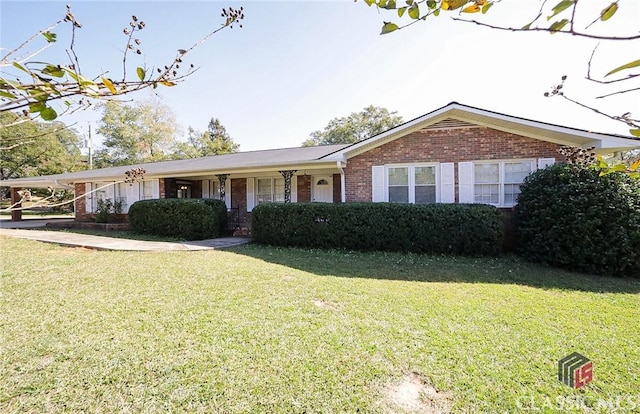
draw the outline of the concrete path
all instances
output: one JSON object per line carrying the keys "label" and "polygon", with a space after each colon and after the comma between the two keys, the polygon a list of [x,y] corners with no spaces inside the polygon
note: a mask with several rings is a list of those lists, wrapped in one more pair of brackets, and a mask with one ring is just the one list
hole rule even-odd
{"label": "concrete path", "polygon": [[88,235],[68,232],[19,229],[9,229],[0,227],[0,235],[51,243],[67,246],[81,247],[102,250],[145,251],[192,251],[221,249],[239,246],[249,243],[252,239],[241,237],[232,237],[186,242],[158,242],[134,240]]}
{"label": "concrete path", "polygon": [[19,221],[11,221],[5,217],[1,217],[0,220],[0,229],[26,229],[35,228],[46,227],[47,223],[60,223],[73,222],[75,218],[32,218],[30,217],[26,219]]}

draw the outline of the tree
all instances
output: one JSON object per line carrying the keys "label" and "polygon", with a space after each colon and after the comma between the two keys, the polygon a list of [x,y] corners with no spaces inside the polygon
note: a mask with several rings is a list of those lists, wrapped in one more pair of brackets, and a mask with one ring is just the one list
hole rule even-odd
{"label": "tree", "polygon": [[[15,120],[20,123],[25,119],[39,117],[43,120],[50,121],[57,118],[61,109],[64,113],[88,107],[92,99],[105,99],[159,86],[175,86],[196,70],[192,63],[184,73],[181,68],[186,55],[214,34],[227,27],[237,24],[241,27],[244,16],[243,8],[237,9],[231,7],[222,10],[223,24],[187,49],[179,49],[173,61],[156,67],[138,66],[133,70],[129,66],[129,53],[142,56],[141,41],[136,35],[147,26],[144,21],[134,15],[123,31],[126,40],[122,62],[122,77],[118,79],[107,77],[107,73],[116,73],[107,71],[98,74],[86,75],[81,70],[80,59],[74,49],[75,33],[83,26],[71,12],[71,7],[67,6],[66,16],[49,27],[38,32],[0,58],[0,67],[3,71],[0,81],[0,112],[12,111],[21,114],[26,118]],[[68,62],[44,62],[34,59],[40,52],[56,43],[57,35],[53,30],[60,25],[65,23],[69,24],[72,33],[70,45],[63,55],[68,57]],[[35,52],[28,51],[27,46],[37,47],[35,43],[37,39],[46,41],[45,45]],[[137,78],[130,78],[130,72],[134,72]]]}
{"label": "tree", "polygon": [[392,128],[402,123],[403,121],[402,117],[398,115],[396,111],[391,112],[385,108],[370,105],[359,112],[351,113],[348,117],[336,118],[330,121],[323,131],[315,131],[310,134],[310,138],[302,143],[303,146],[310,146],[354,143],[363,140]]}
{"label": "tree", "polygon": [[188,133],[187,142],[181,142],[177,143],[174,153],[172,154],[172,158],[177,159],[182,159],[202,157],[212,155],[218,155],[238,152],[239,148],[239,144],[235,143],[227,132],[225,128],[217,118],[211,118],[206,132],[197,131],[191,127],[188,128]]}
{"label": "tree", "polygon": [[145,101],[131,105],[127,105],[116,101],[111,101],[103,104],[103,115],[97,132],[104,136],[103,144],[104,148],[95,153],[96,165],[100,167],[158,161],[169,159],[178,130],[175,116],[169,108],[157,101]]}
{"label": "tree", "polygon": [[[558,0],[548,4],[546,0],[541,2],[540,8],[536,16],[522,16],[522,20],[513,25],[497,25],[477,20],[452,17],[454,21],[470,23],[496,30],[502,30],[512,32],[545,32],[555,35],[568,35],[604,41],[628,42],[640,39],[639,28],[631,28],[628,33],[624,33],[625,27],[614,27],[618,35],[612,35],[598,30],[603,22],[607,22],[617,14],[621,14],[627,10],[621,0],[608,0],[599,2],[599,11],[590,16],[583,12],[584,8],[593,6],[594,1],[566,0]],[[393,10],[399,18],[410,19],[409,23],[402,25],[387,21],[383,22],[381,34],[386,34],[402,29],[429,18],[454,12],[469,15],[476,13],[487,14],[492,7],[499,4],[501,0],[409,0],[401,3],[394,0],[364,0],[368,6],[374,5],[379,9]],[[628,61],[628,56],[601,77],[594,77],[591,72],[592,62],[596,54],[596,45],[587,64],[587,79],[599,84],[608,86],[612,89],[596,98],[601,99],[616,95],[640,92],[640,85],[630,83],[640,78],[640,73],[629,73],[640,66],[640,59]],[[551,91],[544,94],[548,97],[559,97],[604,116],[627,125],[632,136],[640,137],[640,118],[633,116],[631,112],[620,114],[609,113],[606,109],[597,108],[574,99],[564,93],[563,87],[567,77],[563,76],[558,84],[553,87]],[[630,46],[628,50],[636,52],[637,48]]]}
{"label": "tree", "polygon": [[76,132],[60,122],[46,123],[31,120],[17,124],[15,123],[19,116],[10,112],[0,113],[0,180],[16,178],[60,173],[79,170],[83,168],[81,161],[80,140]]}
{"label": "tree", "polygon": [[207,137],[208,141],[205,139],[207,145],[203,150],[203,155],[214,155],[237,152],[239,148],[239,144],[235,143],[227,132],[225,128],[217,118],[211,118],[208,125]]}

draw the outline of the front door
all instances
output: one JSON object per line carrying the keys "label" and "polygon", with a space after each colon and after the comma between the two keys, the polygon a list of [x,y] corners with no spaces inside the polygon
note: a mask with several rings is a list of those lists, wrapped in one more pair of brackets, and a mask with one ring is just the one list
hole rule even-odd
{"label": "front door", "polygon": [[333,203],[333,176],[313,176],[312,197],[312,202],[318,202]]}

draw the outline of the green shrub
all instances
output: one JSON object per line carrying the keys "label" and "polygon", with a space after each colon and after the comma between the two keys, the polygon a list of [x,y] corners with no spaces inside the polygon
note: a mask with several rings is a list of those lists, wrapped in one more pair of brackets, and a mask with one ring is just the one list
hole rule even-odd
{"label": "green shrub", "polygon": [[177,237],[187,240],[198,240],[219,237],[226,224],[227,210],[224,202],[220,200],[208,199],[155,199],[135,202],[129,209],[129,220],[133,230],[138,233]]}
{"label": "green shrub", "polygon": [[117,221],[117,216],[122,213],[122,202],[120,201],[113,202],[111,199],[98,199],[95,217],[95,221],[98,223],[109,223]]}
{"label": "green shrub", "polygon": [[443,204],[421,205],[383,203],[356,203],[338,204],[311,203],[277,204],[258,205],[252,212],[252,234],[257,242],[274,245],[319,248],[337,248],[353,250],[403,251],[427,253],[473,255],[491,255],[499,253],[502,249],[503,229],[502,214],[495,207],[484,205]]}
{"label": "green shrub", "polygon": [[527,178],[522,186],[516,213],[517,230],[521,254],[528,259],[576,271],[610,275],[640,275],[640,182],[620,173],[613,173],[601,177],[596,170],[563,164],[557,164],[542,170],[536,171]]}

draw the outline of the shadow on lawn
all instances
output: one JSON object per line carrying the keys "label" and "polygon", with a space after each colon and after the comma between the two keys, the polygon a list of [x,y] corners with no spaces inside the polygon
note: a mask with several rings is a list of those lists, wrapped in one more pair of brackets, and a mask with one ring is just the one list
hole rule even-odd
{"label": "shadow on lawn", "polygon": [[235,253],[319,275],[327,276],[429,282],[482,283],[514,284],[546,289],[560,289],[590,292],[629,293],[640,293],[640,279],[607,277],[576,273],[528,262],[516,256],[507,256],[496,258],[486,257],[434,256],[414,254],[379,252],[353,252],[297,249],[262,246],[254,244],[229,250]]}

